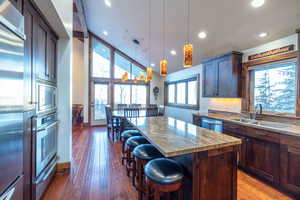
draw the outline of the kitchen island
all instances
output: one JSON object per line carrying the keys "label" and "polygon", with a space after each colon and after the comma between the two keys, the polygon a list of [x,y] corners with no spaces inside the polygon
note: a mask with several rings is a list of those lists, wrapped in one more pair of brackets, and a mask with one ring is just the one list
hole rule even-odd
{"label": "kitchen island", "polygon": [[183,121],[172,118],[164,117],[141,117],[137,118],[131,118],[127,120],[140,131],[142,135],[162,153],[166,157],[174,159],[183,165],[185,169],[184,191],[185,199],[200,200],[227,200],[236,199],[237,195],[237,147],[241,144],[241,140],[230,136],[205,129]]}

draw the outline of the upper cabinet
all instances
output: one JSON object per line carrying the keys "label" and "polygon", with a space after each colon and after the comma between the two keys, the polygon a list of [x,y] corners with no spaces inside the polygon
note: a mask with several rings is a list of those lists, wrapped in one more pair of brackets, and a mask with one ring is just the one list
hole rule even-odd
{"label": "upper cabinet", "polygon": [[35,26],[36,34],[37,46],[35,54],[35,62],[36,76],[39,80],[40,79],[56,83],[56,47],[57,39],[55,35],[53,33],[43,21],[39,21]]}
{"label": "upper cabinet", "polygon": [[19,11],[19,12],[23,13],[22,11],[23,7],[22,9],[23,5],[23,0],[10,0],[10,1]]}
{"label": "upper cabinet", "polygon": [[241,97],[241,83],[242,61],[242,53],[236,52],[231,52],[231,53],[223,55],[207,60],[203,64],[203,72],[202,93],[203,97],[215,97],[230,98]]}

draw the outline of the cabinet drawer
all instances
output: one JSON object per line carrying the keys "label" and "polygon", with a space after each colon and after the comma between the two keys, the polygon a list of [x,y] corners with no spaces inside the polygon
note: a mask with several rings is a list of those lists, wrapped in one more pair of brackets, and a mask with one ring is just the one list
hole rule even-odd
{"label": "cabinet drawer", "polygon": [[300,145],[300,141],[299,137],[292,136],[286,135],[281,135],[280,138],[280,143],[283,144],[291,146],[298,147],[299,149]]}
{"label": "cabinet drawer", "polygon": [[225,124],[224,122],[224,132],[227,133],[235,133],[237,134],[246,136],[263,140],[271,142],[279,143],[280,141],[280,135],[276,133],[268,131],[262,129],[254,128],[237,124],[231,123],[226,122]]}

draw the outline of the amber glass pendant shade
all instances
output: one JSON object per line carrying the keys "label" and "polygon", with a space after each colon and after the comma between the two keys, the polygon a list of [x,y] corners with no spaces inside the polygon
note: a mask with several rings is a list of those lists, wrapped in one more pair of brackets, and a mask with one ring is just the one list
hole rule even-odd
{"label": "amber glass pendant shade", "polygon": [[144,80],[144,73],[142,72],[140,72],[139,80],[142,81]]}
{"label": "amber glass pendant shade", "polygon": [[183,49],[184,55],[184,60],[183,64],[185,68],[192,67],[193,63],[192,65],[193,61],[193,45],[191,44],[187,44],[183,46],[185,47]]}
{"label": "amber glass pendant shade", "polygon": [[161,60],[160,63],[160,75],[162,76],[166,76],[167,74],[167,67],[168,61],[166,60]]}
{"label": "amber glass pendant shade", "polygon": [[136,76],[134,76],[133,81],[135,83],[139,82],[138,81]]}
{"label": "amber glass pendant shade", "polygon": [[122,82],[124,82],[128,80],[128,72],[125,72],[121,79]]}
{"label": "amber glass pendant shade", "polygon": [[153,76],[153,69],[151,67],[147,67],[147,78],[146,79],[150,81],[152,80]]}

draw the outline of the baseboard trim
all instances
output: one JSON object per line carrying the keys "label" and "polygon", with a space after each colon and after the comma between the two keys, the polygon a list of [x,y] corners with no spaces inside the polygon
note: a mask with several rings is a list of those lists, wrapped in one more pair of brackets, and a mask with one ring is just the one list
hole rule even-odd
{"label": "baseboard trim", "polygon": [[65,173],[69,173],[70,171],[71,166],[71,162],[65,162],[63,163],[57,163],[56,168],[56,173],[63,173],[63,174]]}

